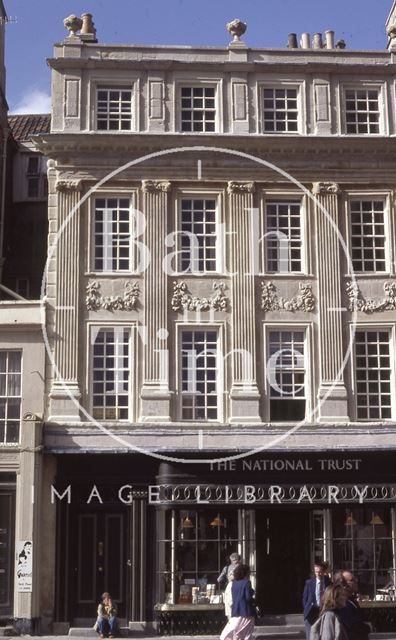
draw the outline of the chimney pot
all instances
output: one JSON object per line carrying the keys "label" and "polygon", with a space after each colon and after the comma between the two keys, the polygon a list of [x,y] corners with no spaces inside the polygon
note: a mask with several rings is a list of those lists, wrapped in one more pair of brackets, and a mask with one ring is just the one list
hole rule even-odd
{"label": "chimney pot", "polygon": [[294,33],[290,33],[288,36],[288,48],[294,49],[292,48],[298,48],[297,37],[298,36]]}
{"label": "chimney pot", "polygon": [[325,37],[326,49],[334,49],[334,38],[335,34],[333,30],[326,30],[325,33]]}
{"label": "chimney pot", "polygon": [[335,47],[336,45],[336,49],[345,49],[346,47],[346,45],[345,40],[341,39],[337,41]]}
{"label": "chimney pot", "polygon": [[321,33],[315,33],[313,37],[313,48],[316,49],[321,49],[323,48],[323,44],[322,35]]}
{"label": "chimney pot", "polygon": [[306,32],[302,34],[301,39],[301,47],[304,49],[310,49],[310,34]]}

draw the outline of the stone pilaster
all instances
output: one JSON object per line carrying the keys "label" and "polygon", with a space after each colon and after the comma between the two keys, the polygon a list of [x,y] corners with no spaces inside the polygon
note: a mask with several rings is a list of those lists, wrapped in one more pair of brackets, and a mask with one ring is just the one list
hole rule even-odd
{"label": "stone pilaster", "polygon": [[56,289],[54,361],[57,369],[54,373],[54,380],[50,395],[50,421],[80,421],[79,409],[77,403],[81,396],[78,381],[78,305],[79,283],[79,244],[80,210],[75,208],[80,200],[82,185],[80,180],[58,180],[56,186],[58,194],[58,237],[56,247]]}
{"label": "stone pilaster", "polygon": [[229,182],[228,186],[231,239],[231,265],[230,270],[233,274],[231,280],[232,308],[232,383],[230,395],[230,422],[241,423],[255,423],[261,421],[259,413],[259,394],[256,378],[256,350],[254,276],[252,272],[251,247],[251,235],[254,183],[250,182],[243,183]]}
{"label": "stone pilaster", "polygon": [[143,180],[142,184],[143,198],[143,210],[146,225],[144,242],[149,254],[149,265],[145,271],[144,300],[144,377],[141,395],[141,421],[158,422],[170,421],[170,395],[169,386],[167,310],[167,275],[164,268],[165,248],[165,240],[167,233],[168,195],[171,185],[168,181]]}
{"label": "stone pilaster", "polygon": [[344,379],[342,317],[342,302],[340,276],[340,243],[337,231],[339,227],[339,196],[340,190],[336,183],[313,183],[313,193],[316,199],[317,259],[318,282],[319,318],[319,357],[320,383],[318,397],[319,409],[317,417],[322,421],[348,420],[347,394]]}
{"label": "stone pilaster", "polygon": [[17,478],[16,509],[16,526],[15,537],[16,543],[32,542],[28,547],[32,565],[32,586],[30,591],[20,592],[18,582],[18,556],[15,565],[16,572],[14,584],[14,627],[19,634],[34,634],[34,620],[40,615],[40,576],[41,572],[40,553],[40,511],[42,507],[40,497],[41,493],[42,441],[42,423],[35,414],[27,414],[23,417],[21,437],[20,469]]}

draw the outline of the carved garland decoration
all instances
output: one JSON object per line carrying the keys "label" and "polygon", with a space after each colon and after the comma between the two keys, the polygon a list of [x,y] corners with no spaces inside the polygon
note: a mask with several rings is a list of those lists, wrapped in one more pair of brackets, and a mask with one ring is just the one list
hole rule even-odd
{"label": "carved garland decoration", "polygon": [[365,299],[362,295],[357,283],[352,281],[346,282],[346,290],[349,301],[349,311],[361,311],[367,313],[372,313],[380,311],[392,311],[396,310],[396,282],[385,282],[383,286],[385,297],[381,299]]}
{"label": "carved garland decoration", "polygon": [[139,298],[140,290],[138,283],[129,281],[125,282],[125,287],[124,296],[102,296],[100,290],[100,284],[96,281],[92,281],[87,284],[86,289],[86,306],[88,310],[95,311],[102,309],[110,311],[130,311],[135,309]]}
{"label": "carved garland decoration", "polygon": [[171,306],[174,311],[179,311],[183,310],[192,311],[206,311],[210,310],[219,311],[223,311],[227,310],[228,300],[224,293],[225,287],[225,283],[213,283],[214,294],[207,298],[201,298],[194,296],[190,293],[186,284],[184,281],[180,282],[173,282],[173,293],[171,301]]}
{"label": "carved garland decoration", "polygon": [[312,291],[312,284],[308,283],[299,283],[299,293],[295,296],[291,298],[284,298],[278,295],[276,291],[276,286],[271,282],[262,282],[261,307],[265,311],[280,311],[278,310],[313,312],[315,309],[315,298]]}

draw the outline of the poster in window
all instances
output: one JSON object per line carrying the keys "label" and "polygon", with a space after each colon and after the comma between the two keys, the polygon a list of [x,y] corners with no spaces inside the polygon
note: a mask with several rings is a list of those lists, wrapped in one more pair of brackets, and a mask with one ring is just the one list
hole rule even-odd
{"label": "poster in window", "polygon": [[26,592],[32,592],[32,541],[28,540],[16,541],[16,570],[17,592],[21,593]]}

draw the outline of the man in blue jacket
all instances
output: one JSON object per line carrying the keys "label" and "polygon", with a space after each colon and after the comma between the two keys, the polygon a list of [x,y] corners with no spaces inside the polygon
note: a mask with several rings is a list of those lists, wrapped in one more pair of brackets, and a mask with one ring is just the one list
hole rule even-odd
{"label": "man in blue jacket", "polygon": [[318,619],[321,599],[325,589],[331,582],[329,577],[325,574],[325,570],[327,567],[327,563],[318,562],[314,566],[314,573],[315,577],[310,579],[306,580],[303,593],[303,609],[304,621],[306,632],[306,640],[310,640],[310,633],[311,627],[316,620]]}

